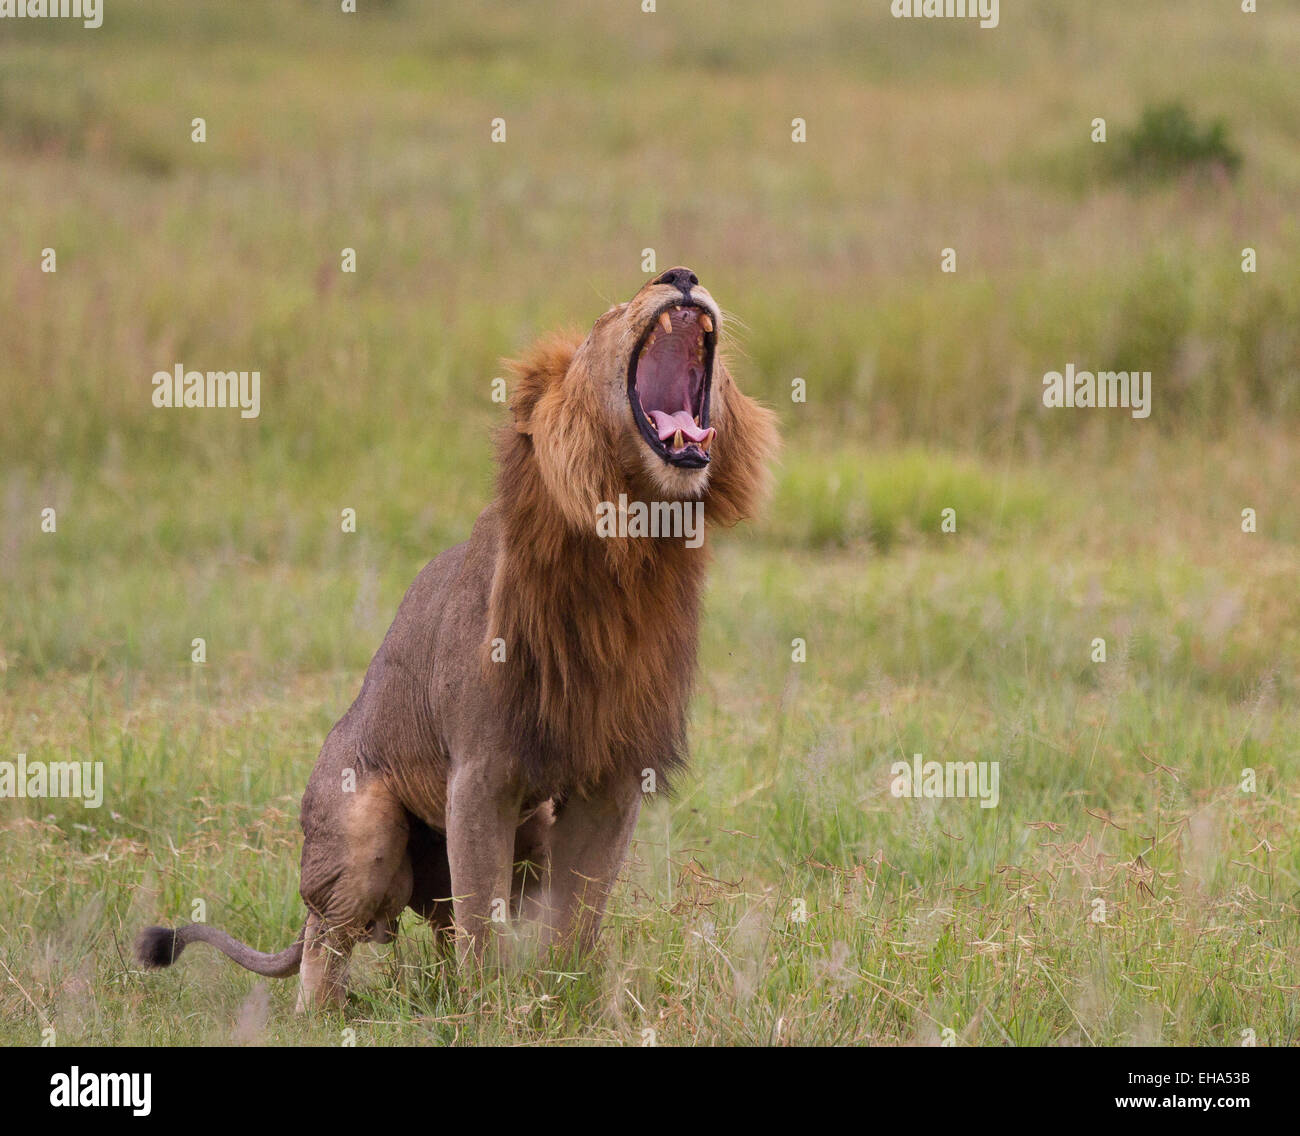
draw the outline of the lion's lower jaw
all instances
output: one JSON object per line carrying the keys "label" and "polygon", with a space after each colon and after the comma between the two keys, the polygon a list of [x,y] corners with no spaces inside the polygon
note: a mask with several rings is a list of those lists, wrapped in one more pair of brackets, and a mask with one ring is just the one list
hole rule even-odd
{"label": "lion's lower jaw", "polygon": [[707,490],[709,475],[709,466],[696,469],[685,468],[669,465],[642,445],[641,449],[641,465],[649,484],[667,500],[700,500]]}

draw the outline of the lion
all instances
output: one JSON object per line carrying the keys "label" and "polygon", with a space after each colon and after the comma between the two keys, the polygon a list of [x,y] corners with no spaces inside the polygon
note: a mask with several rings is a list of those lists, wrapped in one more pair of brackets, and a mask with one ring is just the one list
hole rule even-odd
{"label": "lion", "polygon": [[190,942],[207,942],[250,971],[273,977],[300,976],[298,1010],[345,1003],[347,959],[357,942],[390,942],[406,907],[427,919],[463,961],[483,961],[513,917],[534,923],[542,946],[584,952],[596,941],[607,899],[625,860],[647,785],[667,789],[686,761],[686,715],[695,672],[700,600],[708,556],[708,541],[597,533],[599,506],[621,501],[701,503],[707,524],[729,526],[755,514],[767,489],[767,465],[777,443],[774,414],[738,390],[719,353],[723,314],[694,272],[678,266],[649,280],[631,300],[606,310],[584,339],[574,332],[545,338],[512,364],[511,424],[498,431],[496,494],[464,542],[430,561],[408,590],[351,706],[327,736],[303,796],[300,893],[308,914],[296,943],[277,954],[260,953],[207,924],[146,928],[136,943],[137,958],[147,967],[167,967]]}

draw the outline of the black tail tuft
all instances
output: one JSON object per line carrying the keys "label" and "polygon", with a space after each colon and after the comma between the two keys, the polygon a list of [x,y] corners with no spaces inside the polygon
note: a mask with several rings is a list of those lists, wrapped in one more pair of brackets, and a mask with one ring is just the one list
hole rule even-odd
{"label": "black tail tuft", "polygon": [[142,930],[136,940],[135,951],[137,959],[144,967],[153,969],[167,967],[180,955],[184,948],[184,942],[175,930],[159,926],[151,926]]}

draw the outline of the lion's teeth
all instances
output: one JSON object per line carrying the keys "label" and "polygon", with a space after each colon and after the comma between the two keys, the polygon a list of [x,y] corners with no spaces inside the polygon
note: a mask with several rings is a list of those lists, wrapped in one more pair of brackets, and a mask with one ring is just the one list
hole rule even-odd
{"label": "lion's teeth", "polygon": [[672,326],[669,314],[665,311],[660,314],[659,319],[659,323],[666,334],[672,334]]}
{"label": "lion's teeth", "polygon": [[701,313],[699,320],[701,326],[706,333],[712,332],[714,328],[711,318],[707,313]]}
{"label": "lion's teeth", "polygon": [[684,443],[682,431],[679,428],[674,435],[673,444],[673,449],[679,449],[683,448]]}
{"label": "lion's teeth", "polygon": [[709,431],[708,435],[698,444],[703,452],[708,453],[714,436],[713,431]]}
{"label": "lion's teeth", "polygon": [[700,418],[698,415],[693,417],[694,423],[698,428],[701,424],[700,422]]}

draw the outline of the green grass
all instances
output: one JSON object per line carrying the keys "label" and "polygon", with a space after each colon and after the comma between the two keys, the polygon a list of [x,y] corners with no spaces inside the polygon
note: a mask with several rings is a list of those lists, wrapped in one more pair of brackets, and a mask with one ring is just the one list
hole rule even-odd
{"label": "green grass", "polygon": [[[888,6],[821,0],[790,8],[555,3],[542,23],[527,5],[366,4],[357,19],[298,2],[158,4],[118,0],[98,32],[14,24],[0,46],[0,391],[0,759],[103,761],[105,804],[0,800],[0,1043],[158,1044],[307,1043],[547,1043],[672,1044],[920,1043],[1089,1045],[1298,1043],[1295,973],[1300,962],[1300,720],[1300,531],[1293,490],[1300,477],[1300,234],[1294,222],[1300,109],[1291,95],[1300,16],[1168,3],[1022,6],[991,33],[884,16]],[[729,314],[734,373],[779,412],[785,443],[768,514],[716,543],[691,723],[692,769],[676,799],[647,807],[599,954],[475,978],[459,975],[409,914],[397,945],[359,951],[354,997],[343,1014],[296,1019],[291,984],[266,983],[195,947],[173,971],[146,975],[129,962],[129,941],[143,923],[186,920],[199,899],[210,921],[267,950],[297,933],[297,804],[320,741],[349,703],[406,586],[427,559],[464,537],[491,493],[492,378],[540,330],[586,323],[639,286],[644,247],[696,269]],[[1235,178],[1118,184],[1088,139],[1092,117],[1107,116],[1113,141],[1150,106],[1173,101],[1226,126],[1242,161]],[[262,416],[153,409],[149,376],[173,365],[262,370]],[[1040,377],[1067,364],[1153,370],[1153,413],[1043,410]],[[891,797],[890,764],[913,755],[1000,763],[1000,804]],[[358,275],[338,273],[342,247],[358,249]],[[510,124],[504,147],[487,142],[494,115]],[[789,142],[793,116],[809,120],[809,143]],[[938,271],[945,246],[958,248],[957,275]],[[208,143],[188,140],[195,115],[208,119]],[[1239,271],[1246,245],[1259,250],[1258,274]],[[40,272],[42,248],[57,249],[58,273]],[[207,664],[190,663],[192,638],[207,640]]]}

